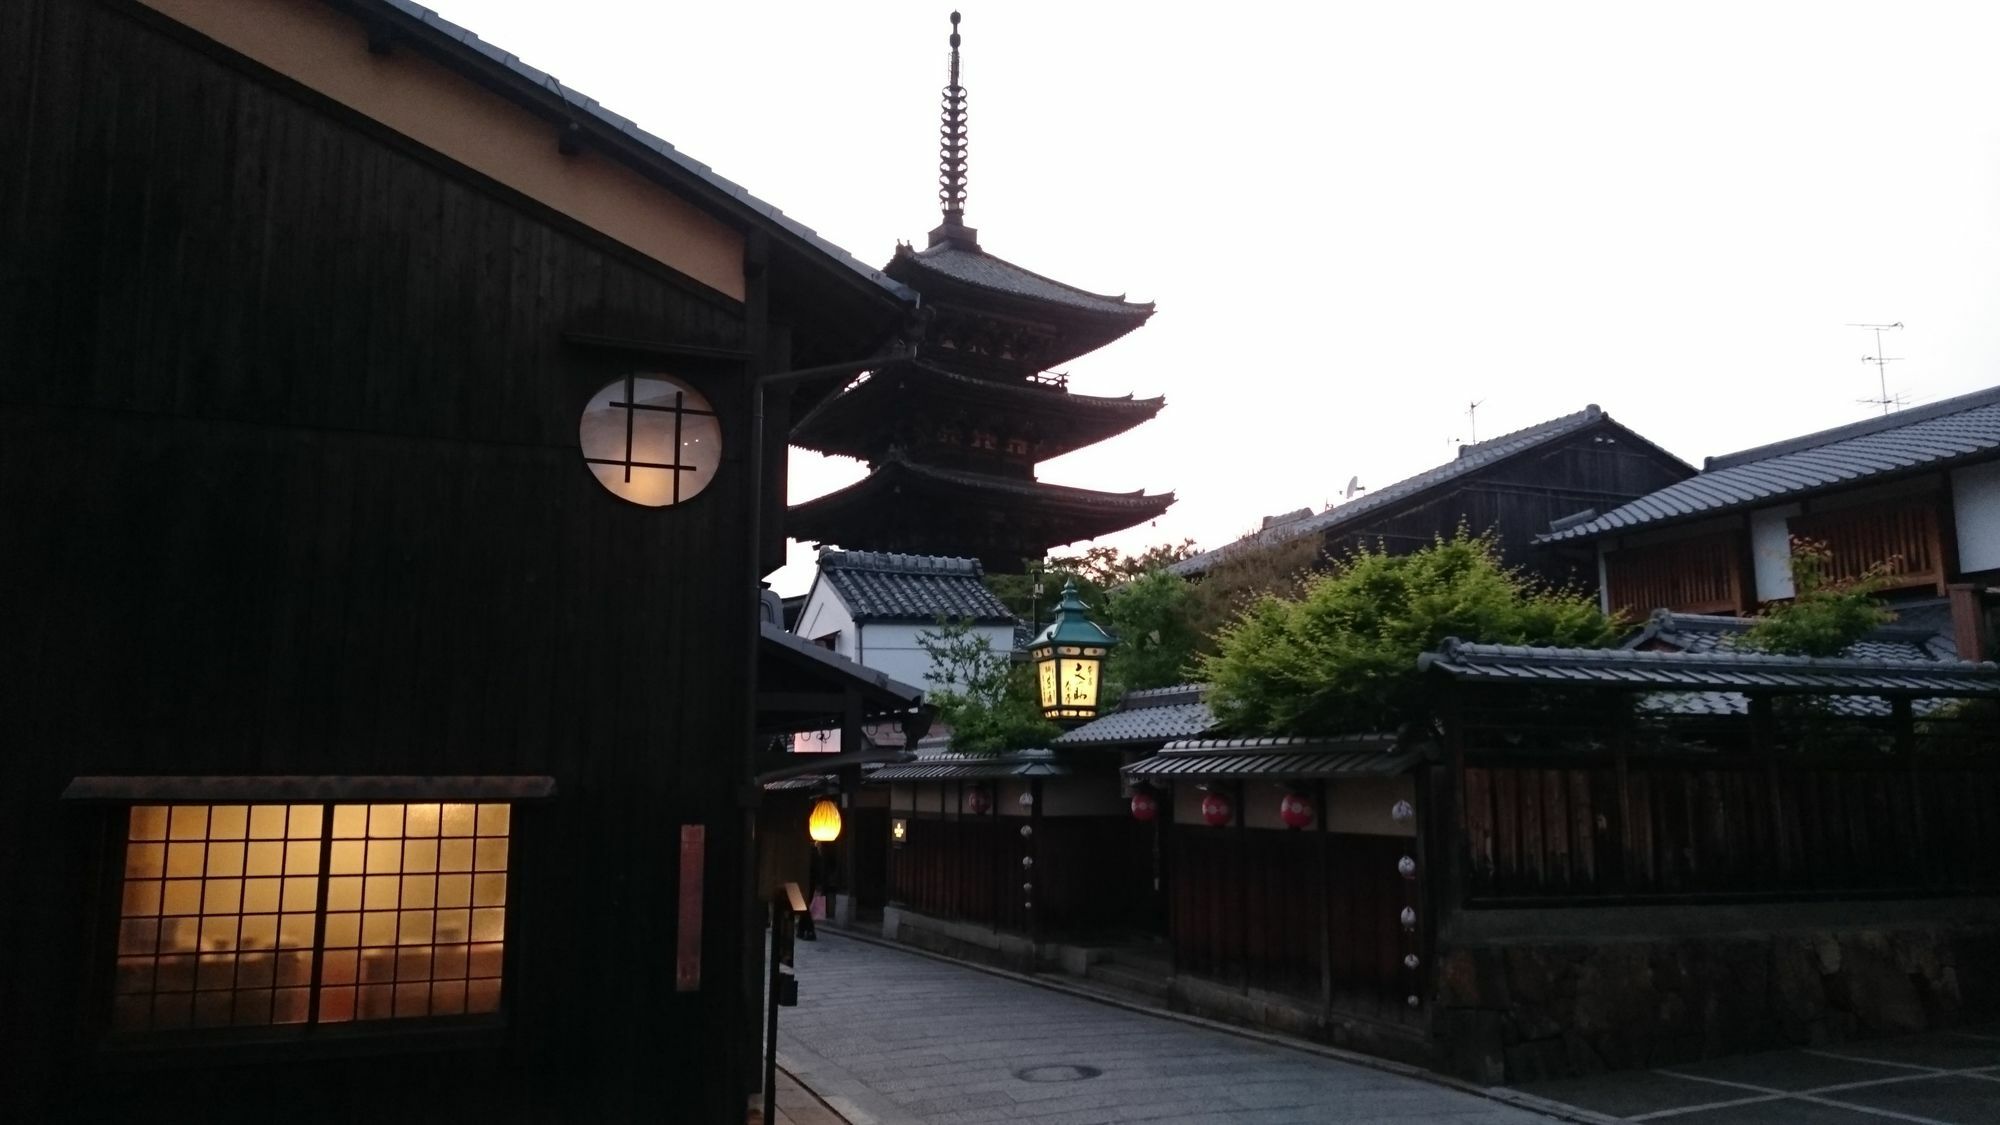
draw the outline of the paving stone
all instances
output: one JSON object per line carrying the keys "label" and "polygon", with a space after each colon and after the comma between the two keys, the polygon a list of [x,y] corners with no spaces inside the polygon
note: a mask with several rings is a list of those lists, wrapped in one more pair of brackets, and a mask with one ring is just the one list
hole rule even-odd
{"label": "paving stone", "polygon": [[1823,1053],[1888,1063],[1945,1069],[1963,1069],[2000,1065],[2000,1043],[1949,1033],[1933,1033],[1891,1039],[1845,1043],[1824,1049]]}
{"label": "paving stone", "polygon": [[[798,951],[801,1005],[781,1012],[779,1057],[808,1087],[845,1098],[863,1115],[890,1125],[986,1125],[999,1122],[1032,1122],[1038,1125],[1103,1125],[1131,1121],[1178,1125],[1318,1125],[1331,1121],[1372,1121],[1384,1124],[1521,1125],[1552,1120],[1459,1090],[1057,993],[919,955],[831,936]],[[1032,1067],[1095,1067],[1098,1076],[1064,1081],[1030,1081],[1017,1076]]]}
{"label": "paving stone", "polygon": [[1626,1117],[1672,1109],[1734,1100],[1755,1094],[1751,1091],[1736,1091],[1691,1079],[1644,1071],[1627,1071],[1577,1078],[1559,1079],[1521,1085],[1518,1089],[1530,1095],[1616,1117]]}
{"label": "paving stone", "polygon": [[1967,1076],[1944,1076],[1902,1083],[1888,1084],[1819,1095],[1822,1099],[1840,1104],[1879,1109],[1962,1125],[1989,1125],[2000,1120],[2000,1083]]}
{"label": "paving stone", "polygon": [[1906,1069],[1871,1063],[1850,1061],[1802,1051],[1783,1051],[1731,1057],[1662,1068],[1677,1075],[1709,1078],[1777,1091],[1794,1091],[1835,1084],[1866,1081],[1877,1078],[1891,1078],[1912,1073]]}

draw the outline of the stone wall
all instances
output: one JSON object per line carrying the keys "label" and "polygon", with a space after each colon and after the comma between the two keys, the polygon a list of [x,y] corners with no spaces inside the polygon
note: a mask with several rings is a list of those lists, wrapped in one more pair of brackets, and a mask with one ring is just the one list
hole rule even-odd
{"label": "stone wall", "polygon": [[[1987,918],[1886,916],[1849,925],[1831,924],[1744,930],[1735,914],[1709,933],[1587,933],[1589,926],[1563,927],[1564,911],[1541,911],[1544,935],[1562,926],[1566,936],[1492,935],[1440,943],[1432,1026],[1449,1069],[1468,1079],[1489,1084],[1685,1062],[1707,1057],[1939,1028],[2000,1011],[2000,922]],[[1684,908],[1677,930],[1695,929],[1705,907]],[[1783,907],[1772,907],[1769,922],[1805,921]]]}

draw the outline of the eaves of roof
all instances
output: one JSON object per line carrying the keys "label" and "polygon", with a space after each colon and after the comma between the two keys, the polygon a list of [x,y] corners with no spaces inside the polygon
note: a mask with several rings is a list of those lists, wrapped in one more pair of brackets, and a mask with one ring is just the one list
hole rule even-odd
{"label": "eaves of roof", "polygon": [[520,99],[538,104],[556,120],[574,120],[581,126],[594,126],[623,147],[627,156],[644,171],[701,191],[710,203],[746,223],[767,230],[836,268],[839,272],[897,302],[915,302],[916,291],[865,263],[763,200],[625,118],[502,49],[412,0],[349,0],[354,6],[374,9],[397,26],[466,61],[486,67],[491,75]]}
{"label": "eaves of roof", "polygon": [[1124,768],[1126,777],[1154,781],[1251,779],[1281,781],[1360,776],[1391,776],[1404,773],[1434,755],[1428,746],[1402,746],[1394,733],[1378,733],[1326,738],[1269,738],[1171,742],[1156,754]]}
{"label": "eaves of roof", "polygon": [[1962,463],[2000,458],[2000,386],[1936,403],[1708,460],[1703,473],[1639,498],[1594,519],[1538,537],[1541,543],[1588,540],[1637,528],[1656,526],[1774,504]]}
{"label": "eaves of roof", "polygon": [[1768,693],[1851,694],[1958,697],[2000,697],[2000,664],[1951,661],[1821,658],[1739,652],[1692,652],[1557,648],[1474,644],[1448,639],[1435,651],[1419,656],[1418,669],[1464,682],[1605,687],[1631,692],[1720,690]]}

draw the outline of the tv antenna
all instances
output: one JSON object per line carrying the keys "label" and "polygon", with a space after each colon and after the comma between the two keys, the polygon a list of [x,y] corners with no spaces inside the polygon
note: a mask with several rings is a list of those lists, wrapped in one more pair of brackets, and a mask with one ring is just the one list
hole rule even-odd
{"label": "tv antenna", "polygon": [[1471,401],[1467,408],[1469,444],[1478,444],[1476,425],[1476,411],[1482,405],[1484,400]]}
{"label": "tv antenna", "polygon": [[1899,409],[1906,404],[1902,394],[1890,395],[1886,385],[1886,363],[1900,361],[1905,357],[1889,357],[1884,354],[1882,335],[1884,331],[1901,329],[1905,326],[1899,321],[1886,324],[1862,323],[1850,323],[1845,326],[1873,331],[1875,340],[1875,354],[1862,357],[1863,362],[1875,365],[1878,370],[1879,394],[1877,398],[1856,400],[1861,404],[1880,405],[1885,416],[1893,409]]}

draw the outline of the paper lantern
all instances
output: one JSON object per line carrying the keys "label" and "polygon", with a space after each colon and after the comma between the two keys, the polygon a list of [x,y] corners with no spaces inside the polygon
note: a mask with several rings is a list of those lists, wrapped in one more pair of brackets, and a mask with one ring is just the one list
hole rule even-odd
{"label": "paper lantern", "polygon": [[1298,793],[1287,793],[1280,803],[1279,814],[1282,821],[1289,829],[1297,830],[1306,828],[1314,822],[1315,812],[1310,799]]}
{"label": "paper lantern", "polygon": [[964,802],[965,811],[975,816],[984,815],[991,809],[991,801],[984,786],[974,786],[965,793]]}
{"label": "paper lantern", "polygon": [[1210,792],[1204,795],[1201,804],[1201,814],[1205,822],[1212,827],[1220,827],[1232,823],[1234,816],[1233,807],[1227,796],[1218,792]]}
{"label": "paper lantern", "polygon": [[1131,814],[1135,820],[1143,822],[1153,822],[1158,814],[1158,802],[1149,791],[1141,789],[1133,792],[1130,801]]}
{"label": "paper lantern", "polygon": [[820,843],[832,842],[838,839],[842,825],[842,817],[838,806],[831,799],[821,798],[816,802],[811,811],[808,826],[811,839]]}

